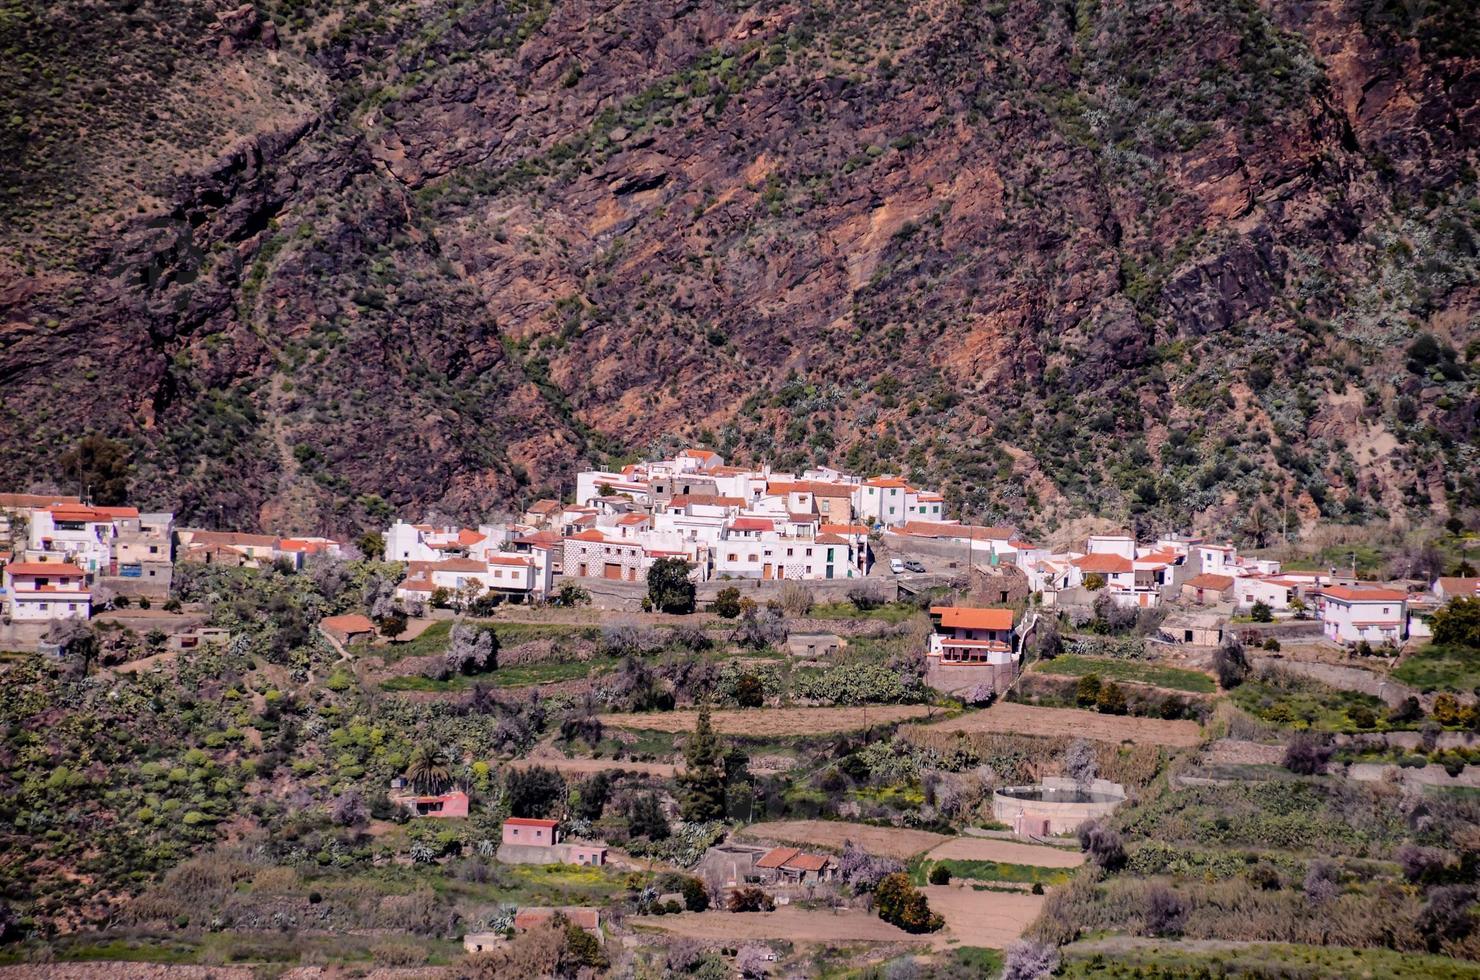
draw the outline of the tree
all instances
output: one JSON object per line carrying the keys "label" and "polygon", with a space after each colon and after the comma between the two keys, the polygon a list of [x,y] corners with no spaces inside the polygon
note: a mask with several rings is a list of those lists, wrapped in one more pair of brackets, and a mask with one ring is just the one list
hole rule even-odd
{"label": "tree", "polygon": [[335,798],[331,807],[331,818],[338,826],[353,827],[362,826],[368,822],[370,814],[368,805],[358,790],[350,789]]}
{"label": "tree", "polygon": [[418,791],[430,794],[438,792],[451,781],[450,764],[446,754],[434,742],[420,742],[413,748],[405,773],[407,779]]}
{"label": "tree", "polygon": [[1270,533],[1271,522],[1270,515],[1263,505],[1259,504],[1254,507],[1245,523],[1245,531],[1255,548],[1264,548]]}
{"label": "tree", "polygon": [[1124,865],[1126,858],[1121,835],[1100,820],[1090,820],[1079,826],[1077,833],[1081,846],[1098,866],[1113,871]]}
{"label": "tree", "polygon": [[1023,939],[1012,942],[1005,950],[1001,980],[1040,980],[1053,974],[1059,967],[1061,958],[1058,948],[1049,944]]}
{"label": "tree", "polygon": [[1221,686],[1225,689],[1232,689],[1242,683],[1249,674],[1250,666],[1242,644],[1236,637],[1230,634],[1214,652],[1213,665]]}
{"label": "tree", "polygon": [[532,766],[527,768],[510,770],[506,778],[505,793],[512,816],[526,818],[547,818],[559,801],[566,796],[567,788],[564,778],[558,771],[540,766]]}
{"label": "tree", "polygon": [[1285,767],[1292,772],[1305,775],[1313,775],[1324,773],[1333,750],[1323,737],[1307,732],[1298,732],[1292,736],[1286,748],[1283,763]]}
{"label": "tree", "polygon": [[763,649],[769,646],[777,646],[785,641],[787,635],[783,617],[778,610],[767,607],[758,607],[753,603],[743,608],[735,633],[735,641],[743,646],[755,649]]}
{"label": "tree", "polygon": [[450,643],[445,656],[445,662],[449,675],[470,675],[488,672],[497,669],[498,640],[493,629],[481,629],[459,623],[450,630]]}
{"label": "tree", "polygon": [[742,707],[760,707],[764,702],[765,694],[763,682],[756,676],[752,674],[745,674],[737,679],[734,694],[737,704]]}
{"label": "tree", "polygon": [[695,607],[696,588],[690,577],[691,565],[681,557],[660,558],[650,566],[647,573],[648,599],[654,609],[666,613],[687,614],[693,612]]}
{"label": "tree", "polygon": [[590,592],[575,582],[564,582],[556,591],[553,598],[555,604],[564,607],[572,607],[591,604],[592,600]]}
{"label": "tree", "polygon": [[355,545],[364,557],[374,560],[378,560],[383,556],[385,548],[384,537],[380,532],[373,530],[366,530],[355,539]]}
{"label": "tree", "polygon": [[1034,632],[1036,653],[1043,659],[1051,659],[1061,654],[1064,648],[1063,639],[1056,619],[1041,618]]}
{"label": "tree", "polygon": [[908,932],[917,934],[938,931],[944,924],[943,917],[931,912],[925,895],[913,886],[907,874],[899,872],[887,876],[880,882],[875,892],[875,906],[881,919],[893,923]]}
{"label": "tree", "polygon": [[655,794],[647,793],[632,798],[628,813],[629,833],[633,836],[646,838],[653,841],[664,840],[670,836],[670,827]]}
{"label": "tree", "polygon": [[740,592],[738,588],[731,586],[720,590],[711,604],[711,611],[723,618],[734,619],[738,617],[741,611]]}
{"label": "tree", "polygon": [[1164,885],[1156,884],[1147,891],[1146,900],[1145,921],[1148,933],[1153,936],[1167,937],[1180,935],[1184,928],[1187,912],[1185,904],[1176,892]]}
{"label": "tree", "polygon": [[573,815],[583,820],[596,821],[602,817],[605,807],[611,796],[613,777],[610,771],[603,770],[594,774],[579,784],[573,796],[571,809]]}
{"label": "tree", "polygon": [[1113,681],[1106,683],[1102,686],[1096,699],[1096,708],[1101,713],[1117,715],[1124,715],[1128,709],[1127,699],[1121,687]]}
{"label": "tree", "polygon": [[1076,704],[1081,707],[1087,707],[1095,704],[1100,694],[1101,684],[1099,676],[1093,672],[1080,677],[1076,684]]}
{"label": "tree", "polygon": [[744,980],[761,980],[769,974],[774,955],[768,947],[757,945],[747,945],[738,950],[735,960],[735,968]]}
{"label": "tree", "polygon": [[1098,591],[1104,588],[1106,583],[1104,576],[1098,573],[1090,573],[1084,577],[1083,586],[1087,591],[1094,592]]}
{"label": "tree", "polygon": [[73,448],[61,456],[59,478],[63,485],[71,485],[75,480],[79,487],[79,492],[88,494],[92,503],[103,506],[121,505],[127,501],[130,465],[129,450],[123,443],[95,434],[86,436]]}
{"label": "tree", "polygon": [[784,613],[790,616],[797,617],[806,616],[812,609],[815,602],[814,596],[810,590],[796,582],[789,582],[782,587],[778,601]]}
{"label": "tree", "polygon": [[1480,598],[1460,597],[1452,600],[1433,614],[1432,618],[1433,640],[1435,644],[1452,645],[1480,649]]}
{"label": "tree", "polygon": [[1082,738],[1077,738],[1065,750],[1063,766],[1064,772],[1080,786],[1086,786],[1094,782],[1098,775],[1098,763],[1096,753],[1088,741]]}
{"label": "tree", "polygon": [[610,960],[600,943],[596,938],[574,922],[567,922],[564,926],[565,947],[561,955],[560,975],[575,975],[575,971],[583,967],[598,969],[604,969],[610,965]]}
{"label": "tree", "polygon": [[710,705],[704,702],[700,707],[695,730],[685,746],[685,771],[677,778],[682,792],[680,810],[685,820],[693,822],[721,819],[725,811],[726,776],[723,752],[712,726]]}
{"label": "tree", "polygon": [[59,647],[61,656],[70,673],[76,676],[85,676],[99,656],[100,643],[96,633],[88,623],[80,619],[54,620],[45,635],[46,641]]}
{"label": "tree", "polygon": [[1260,623],[1269,623],[1273,621],[1273,612],[1270,605],[1261,600],[1256,600],[1252,607],[1250,615],[1253,621]]}
{"label": "tree", "polygon": [[729,911],[733,913],[770,911],[774,910],[774,901],[769,895],[759,888],[753,887],[740,887],[731,892],[727,905]]}
{"label": "tree", "polygon": [[702,880],[691,876],[685,876],[680,884],[680,890],[683,897],[686,910],[693,912],[701,912],[708,909],[710,902],[708,892]]}

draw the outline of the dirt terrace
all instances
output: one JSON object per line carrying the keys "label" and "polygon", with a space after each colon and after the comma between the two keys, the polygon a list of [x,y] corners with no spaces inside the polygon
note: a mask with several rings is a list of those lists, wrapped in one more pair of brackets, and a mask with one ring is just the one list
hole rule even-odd
{"label": "dirt terrace", "polygon": [[933,937],[912,935],[870,914],[857,910],[813,910],[785,907],[769,913],[732,913],[715,910],[698,913],[686,913],[642,920],[642,925],[680,936],[708,941],[765,940],[788,941],[799,944],[862,942],[929,943]]}
{"label": "dirt terrace", "polygon": [[[924,719],[941,709],[926,705],[884,705],[863,707],[815,707],[739,709],[712,712],[713,727],[721,734],[760,737],[790,737],[849,731],[910,720]],[[601,715],[600,720],[607,726],[675,733],[692,731],[697,723],[698,711],[683,710],[657,713],[622,713]]]}
{"label": "dirt terrace", "polygon": [[1184,720],[1173,721],[1139,717],[1108,715],[1076,709],[1040,707],[1000,701],[988,709],[929,724],[925,727],[947,732],[982,732],[1027,735],[1080,737],[1118,743],[1123,741],[1179,747],[1197,746],[1202,740],[1201,730],[1195,722]]}

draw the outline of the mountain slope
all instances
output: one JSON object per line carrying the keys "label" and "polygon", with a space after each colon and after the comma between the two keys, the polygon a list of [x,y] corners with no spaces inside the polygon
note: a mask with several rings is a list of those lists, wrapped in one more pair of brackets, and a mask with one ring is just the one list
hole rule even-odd
{"label": "mountain slope", "polygon": [[[732,458],[906,469],[979,517],[1043,526],[1081,512],[1228,528],[1258,500],[1339,519],[1425,518],[1475,506],[1477,255],[1478,16],[1469,4],[1336,0],[1293,7],[1226,0],[992,4],[593,2],[552,4],[267,2],[211,13],[166,1],[96,5],[84,19],[100,43],[80,52],[12,13],[6,47],[49,54],[54,85],[41,100],[24,64],[5,79],[2,146],[25,148],[6,178],[0,254],[0,443],[10,472],[54,479],[54,449],[95,426],[134,448],[135,496],[244,525],[349,528],[399,508],[484,513],[561,486],[575,466],[684,439],[714,444]],[[112,49],[139,64],[101,64],[91,51]]]}

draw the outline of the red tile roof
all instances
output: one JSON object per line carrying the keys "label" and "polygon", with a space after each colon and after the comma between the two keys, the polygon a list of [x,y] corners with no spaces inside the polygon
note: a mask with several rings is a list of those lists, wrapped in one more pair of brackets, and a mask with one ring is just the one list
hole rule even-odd
{"label": "red tile roof", "polygon": [[527,512],[538,514],[549,514],[560,511],[563,506],[560,501],[549,499],[541,499],[530,505]]}
{"label": "red tile roof", "polygon": [[809,872],[816,872],[822,870],[832,860],[829,856],[802,852],[796,855],[785,863],[785,867],[792,869]]}
{"label": "red tile roof", "polygon": [[558,826],[558,820],[550,819],[508,817],[504,822],[505,825],[509,826],[553,829]]}
{"label": "red tile roof", "polygon": [[686,506],[691,504],[695,505],[729,507],[742,507],[746,502],[743,498],[712,494],[683,494],[672,497],[666,506],[670,508],[677,508]]}
{"label": "red tile roof", "polygon": [[1134,570],[1132,561],[1116,554],[1095,553],[1074,559],[1072,563],[1086,573],[1115,573],[1128,572]]}
{"label": "red tile roof", "polygon": [[60,505],[82,506],[78,497],[57,494],[0,493],[0,508],[6,509],[17,508],[44,508]]}
{"label": "red tile roof", "polygon": [[824,523],[820,525],[819,532],[826,534],[837,534],[846,535],[850,534],[865,535],[869,533],[868,526],[861,524],[834,524]]}
{"label": "red tile roof", "polygon": [[800,850],[794,847],[778,847],[769,851],[756,861],[756,867],[764,869],[777,869],[799,854]]}
{"label": "red tile roof", "polygon": [[516,555],[510,555],[496,554],[498,555],[487,555],[487,564],[510,566],[532,567],[533,562],[530,558]]}
{"label": "red tile roof", "polygon": [[753,517],[739,517],[730,522],[729,529],[739,531],[770,531],[775,529],[775,523],[773,519]]}
{"label": "red tile roof", "polygon": [[931,607],[930,614],[941,616],[941,626],[949,628],[1000,630],[1010,630],[1013,625],[1014,614],[1012,609],[994,608],[962,607]]}
{"label": "red tile roof", "polygon": [[1194,588],[1203,589],[1210,589],[1216,591],[1225,591],[1234,585],[1234,577],[1209,573],[1202,573],[1188,580],[1185,584]]}
{"label": "red tile roof", "polygon": [[650,516],[645,514],[638,514],[634,513],[624,515],[617,520],[617,525],[634,525],[644,523],[650,520]]}
{"label": "red tile roof", "polygon": [[371,632],[375,631],[375,625],[368,617],[358,614],[346,614],[335,616],[325,617],[320,622],[320,626],[325,629],[348,634]]}
{"label": "red tile roof", "polygon": [[1327,586],[1322,591],[1322,595],[1340,600],[1350,602],[1401,601],[1408,599],[1408,594],[1404,592],[1376,587]]}

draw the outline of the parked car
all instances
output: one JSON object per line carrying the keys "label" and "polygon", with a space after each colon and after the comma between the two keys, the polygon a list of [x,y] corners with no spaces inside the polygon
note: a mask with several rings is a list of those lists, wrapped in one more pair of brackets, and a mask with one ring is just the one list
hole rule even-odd
{"label": "parked car", "polygon": [[921,573],[926,573],[926,568],[922,563],[916,560],[905,560],[905,566],[910,572]]}
{"label": "parked car", "polygon": [[892,573],[897,575],[902,573],[906,570],[904,562],[900,559],[896,558],[891,558],[889,564],[890,570]]}

